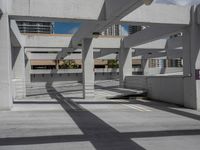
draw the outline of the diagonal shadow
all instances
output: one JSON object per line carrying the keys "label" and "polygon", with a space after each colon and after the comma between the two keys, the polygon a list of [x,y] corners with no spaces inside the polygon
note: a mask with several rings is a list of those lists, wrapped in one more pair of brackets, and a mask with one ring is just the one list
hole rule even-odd
{"label": "diagonal shadow", "polygon": [[[58,102],[71,117],[78,126],[83,133],[83,135],[59,135],[47,136],[25,137],[1,138],[0,139],[0,146],[17,145],[41,144],[52,143],[75,142],[90,141],[97,150],[108,150],[106,149],[125,150],[143,150],[145,149],[130,139],[133,138],[147,138],[160,137],[181,136],[185,136],[200,135],[200,129],[186,130],[152,131],[143,131],[133,132],[121,133],[96,116],[76,103],[71,100],[71,98],[66,98],[62,96],[59,92],[56,92],[55,88],[51,86],[51,82],[47,86],[52,88],[48,88],[50,91],[55,90],[55,93],[49,93],[51,97],[57,99]],[[128,103],[139,103],[144,105],[153,107],[158,109],[159,106],[152,102],[131,101]]]}
{"label": "diagonal shadow", "polygon": [[[4,138],[0,138],[0,146],[17,145],[43,144],[54,143],[74,142],[79,142],[90,141],[93,137],[89,135],[54,135],[52,136],[43,136],[25,137],[18,137]],[[200,135],[200,130],[196,129],[192,130],[178,130],[160,131],[150,131],[134,132],[122,133],[120,134],[120,138],[146,138],[161,137],[180,136],[189,136]],[[109,138],[113,138],[113,135],[111,134],[102,133],[95,136],[99,136],[99,139]]]}
{"label": "diagonal shadow", "polygon": [[139,150],[145,150],[145,149],[136,143],[131,140],[131,139],[126,137],[122,137],[120,132],[119,132],[115,129],[99,118],[87,110],[83,108],[79,105],[72,101],[71,99],[63,97],[60,93],[56,93],[56,89],[52,86],[51,85],[51,83],[48,83],[47,87],[51,86],[51,91],[54,90],[56,94],[53,94],[49,93],[50,97],[56,99],[58,102],[69,115],[77,125],[86,137],[90,137],[90,141],[97,150],[105,150],[109,149],[122,150],[128,150],[132,149]]}
{"label": "diagonal shadow", "polygon": [[127,89],[120,90],[119,87],[120,86],[114,86],[104,87],[100,85],[95,85],[95,89],[103,89],[113,92],[115,92],[120,94],[124,94],[126,91],[130,93],[130,89],[125,90]]}
{"label": "diagonal shadow", "polygon": [[[139,104],[150,107],[156,109],[167,112],[171,113],[185,117],[196,120],[200,121],[200,115],[197,115],[192,113],[179,110],[175,109],[165,106],[161,106],[157,104],[155,104],[157,103],[153,101],[149,102],[146,102],[135,100],[134,101],[132,100],[125,99],[129,101],[129,103],[134,104]],[[121,91],[117,89],[109,88],[106,89],[113,92],[118,92],[120,93]],[[160,101],[158,101],[163,104],[165,103]],[[99,86],[98,86],[99,88],[101,87]]]}
{"label": "diagonal shadow", "polygon": [[[136,104],[141,104],[145,106],[151,107],[159,110],[167,112],[181,116],[185,117],[199,121],[200,121],[200,115],[198,115],[188,112],[183,111],[168,107],[161,107],[158,105],[157,105],[153,102],[148,102],[136,101],[131,103]],[[180,106],[179,108],[181,108]]]}

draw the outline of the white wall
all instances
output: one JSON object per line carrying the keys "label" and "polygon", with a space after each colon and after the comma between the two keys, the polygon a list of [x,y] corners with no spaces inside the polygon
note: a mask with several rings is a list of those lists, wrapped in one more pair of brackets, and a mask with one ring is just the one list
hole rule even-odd
{"label": "white wall", "polygon": [[[65,74],[32,74],[31,77],[31,82],[49,82],[66,81],[73,81],[82,82],[82,73],[67,73]],[[95,78],[96,82],[98,80],[104,80],[117,79],[119,78],[119,74],[116,72],[108,72],[104,73],[103,72],[99,73],[95,73]]]}
{"label": "white wall", "polygon": [[141,76],[127,76],[125,79],[125,87],[127,88],[131,88],[138,89],[147,90],[147,76],[145,76],[139,75]]}
{"label": "white wall", "polygon": [[183,68],[179,67],[181,68],[177,67],[171,67],[169,68],[146,68],[144,71],[144,75],[152,75],[161,74],[165,74],[176,73],[183,72]]}
{"label": "white wall", "polygon": [[183,92],[183,76],[174,75],[176,76],[169,75],[171,76],[132,76],[126,77],[126,81],[125,82],[126,88],[139,89],[147,90],[148,94],[148,97],[152,99],[175,104],[184,105]]}
{"label": "white wall", "polygon": [[163,76],[155,77],[152,76],[147,78],[147,82],[148,96],[153,99],[171,103],[176,104],[184,105],[183,90],[183,76]]}

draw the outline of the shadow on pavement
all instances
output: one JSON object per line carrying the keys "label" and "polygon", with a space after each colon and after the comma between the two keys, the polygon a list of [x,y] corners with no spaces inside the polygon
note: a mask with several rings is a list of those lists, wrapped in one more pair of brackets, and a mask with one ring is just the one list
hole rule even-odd
{"label": "shadow on pavement", "polygon": [[[80,106],[79,103],[72,102],[71,98],[67,98],[63,96],[58,92],[56,92],[55,88],[51,86],[50,91],[55,90],[55,92],[50,92],[49,94],[52,98],[56,99],[63,108],[70,116],[84,134],[80,135],[57,135],[45,136],[23,137],[0,138],[0,146],[17,145],[43,144],[54,143],[75,142],[79,142],[90,141],[97,150],[106,150],[110,149],[121,150],[146,150],[142,147],[130,139],[132,138],[141,138],[164,137],[177,136],[196,135],[200,135],[200,129],[188,130],[183,130],[149,131],[143,131],[133,132],[121,133],[105,122],[96,116],[92,113]],[[151,102],[144,102],[135,100],[133,101],[131,100],[127,102],[130,104],[140,104],[161,110],[177,114],[194,119],[199,120],[199,116],[185,112],[162,106],[161,108],[159,103]],[[91,103],[95,104],[96,102]],[[116,102],[111,102],[114,103]]]}
{"label": "shadow on pavement", "polygon": [[[83,135],[87,137],[85,140],[86,142],[89,138],[89,140],[97,150],[106,150],[110,149],[121,150],[133,150],[131,149],[138,150],[144,150],[144,148],[139,145],[131,140],[132,139],[125,137],[127,136],[122,137],[120,132],[113,128],[105,122],[96,116],[94,114],[83,108],[79,105],[72,101],[71,99],[63,97],[60,93],[54,94],[50,93],[50,97],[56,99],[58,102],[69,115],[77,125],[79,128],[83,133]],[[54,90],[56,91],[54,87],[52,86],[50,91]],[[46,86],[50,87],[50,84]]]}

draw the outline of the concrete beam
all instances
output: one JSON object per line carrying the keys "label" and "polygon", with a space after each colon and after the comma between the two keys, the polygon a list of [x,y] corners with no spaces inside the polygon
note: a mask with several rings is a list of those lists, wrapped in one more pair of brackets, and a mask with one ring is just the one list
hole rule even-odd
{"label": "concrete beam", "polygon": [[75,0],[77,1],[71,0],[58,0],[60,1],[54,0],[8,0],[10,5],[9,8],[9,13],[10,17],[21,20],[24,19],[34,19],[46,21],[55,21],[55,20],[59,21],[63,21],[84,20],[98,20],[99,17],[101,13],[103,5],[104,5],[104,0],[86,0],[88,1],[82,0]]}
{"label": "concrete beam", "polygon": [[183,50],[181,49],[159,49],[161,50],[157,49],[147,49],[149,50],[145,49],[143,50],[139,49],[141,50],[135,50],[135,53],[134,51],[132,56],[134,57],[137,56],[144,56],[155,57],[153,56],[159,57],[159,56],[161,57],[166,56],[170,59],[180,58],[183,57]]}
{"label": "concrete beam", "polygon": [[174,50],[167,50],[167,55],[168,59],[182,58],[183,58],[183,49],[176,49]]}
{"label": "concrete beam", "polygon": [[44,54],[32,53],[29,55],[29,59],[34,60],[52,60],[61,59],[68,60],[72,59],[70,60],[77,59],[81,59],[81,57],[82,59],[81,54],[74,54],[66,55],[62,57],[61,54],[58,58],[57,54]]}
{"label": "concrete beam", "polygon": [[[82,52],[82,49],[66,48],[54,48],[48,47],[50,48],[39,47],[41,48],[27,48],[26,47],[25,52],[59,52],[63,51],[63,49],[67,52]],[[119,51],[119,49],[109,48],[103,48],[99,49],[94,49],[94,52],[109,53],[115,53]]]}
{"label": "concrete beam", "polygon": [[172,49],[182,47],[183,45],[183,38],[181,35],[180,37],[172,38],[168,39],[167,41],[167,45],[165,46],[169,49]]}
{"label": "concrete beam", "polygon": [[97,49],[119,49],[120,47],[120,43],[121,37],[101,37],[97,38],[94,38],[94,48]]}
{"label": "concrete beam", "polygon": [[98,59],[107,60],[116,60],[120,57],[117,56],[119,55],[117,54],[110,53],[106,55],[99,53],[94,53],[94,59]]}
{"label": "concrete beam", "polygon": [[22,36],[17,25],[15,20],[11,20],[10,22],[11,34],[11,40],[12,46],[17,47],[23,47],[25,43],[25,37]]}
{"label": "concrete beam", "polygon": [[10,34],[9,23],[9,18],[7,14],[3,14],[3,15],[0,20],[0,53],[1,51],[0,58],[0,96],[1,96],[0,101],[0,110],[7,110],[11,109],[12,105],[12,85],[11,81],[12,73],[11,52]]}
{"label": "concrete beam", "polygon": [[[71,44],[72,36],[73,35],[51,35],[39,34],[41,35],[35,34],[26,34],[25,37],[26,37],[25,48],[54,48],[52,49],[59,48],[65,48],[63,49],[69,48],[73,49]],[[96,49],[111,49],[116,48],[114,49],[120,48],[120,43],[121,37],[106,37],[100,36],[102,37],[94,38],[93,41],[95,50]]]}
{"label": "concrete beam", "polygon": [[[25,52],[60,52],[64,49],[62,48],[46,48],[43,47],[39,48],[27,48],[26,47]],[[69,52],[71,52],[70,49]]]}
{"label": "concrete beam", "polygon": [[155,54],[156,56],[160,56],[159,55],[162,57],[164,53],[165,57],[167,53],[165,52],[167,51],[160,52],[162,51],[148,51],[150,52],[146,51],[147,52],[143,51],[137,51],[131,55],[133,56],[131,57],[140,56],[153,56]]}
{"label": "concrete beam", "polygon": [[27,34],[25,35],[26,39],[25,48],[50,48],[48,47],[53,48],[70,48],[71,46],[71,37],[72,39],[71,35],[58,35],[54,34],[56,35],[51,34],[53,35],[39,34],[41,35],[33,34]]}
{"label": "concrete beam", "polygon": [[[107,1],[101,0],[75,0],[77,1],[69,0],[35,0],[7,0],[9,3],[9,13],[10,17],[21,20],[25,20],[29,19],[33,20],[54,21],[86,21],[91,20],[96,21],[100,19],[100,22],[107,20],[113,20],[110,18],[120,18],[125,17],[120,21],[123,22],[137,24],[156,24],[154,23],[161,24],[189,24],[190,20],[190,7],[184,7],[173,5],[152,4],[151,6],[143,6],[131,13],[139,3],[143,3],[143,0],[105,0]],[[126,14],[130,13],[129,15]]]}
{"label": "concrete beam", "polygon": [[[100,33],[116,22],[118,22],[125,16],[139,7],[144,4],[144,1],[142,0],[105,0],[105,2],[102,8],[102,12],[97,20],[103,20],[105,21],[100,23],[98,22],[86,22],[82,24],[80,28],[75,34],[72,40],[74,48],[75,47],[81,42],[83,38],[91,38],[95,35],[93,35],[94,32],[99,33]],[[149,1],[151,0],[146,0]]]}
{"label": "concrete beam", "polygon": [[[77,50],[71,47],[71,43],[72,35],[51,35],[39,34],[41,35],[35,34],[25,34],[26,42],[25,45],[27,51],[59,51],[59,52],[65,49],[65,51],[77,51],[78,49]],[[181,42],[181,38],[175,38],[174,40],[170,40],[164,39],[157,40],[147,43],[138,46],[132,47],[135,49],[162,49],[166,48],[167,45],[172,49],[177,47],[180,46]],[[94,48],[97,49],[104,49],[110,51],[108,50],[115,49],[120,49],[120,43],[121,37],[115,37],[101,36],[97,38],[94,38]]]}
{"label": "concrete beam", "polygon": [[161,58],[166,59],[167,57],[166,53],[152,53],[151,55],[147,54],[143,55],[142,59],[146,59],[155,58],[159,58],[160,59]]}
{"label": "concrete beam", "polygon": [[[64,21],[68,20],[72,21],[76,20],[81,21],[87,20],[86,21],[90,20],[97,21],[97,20],[101,21],[110,20],[114,18],[116,19],[116,17],[120,19],[121,18],[125,15],[143,4],[144,2],[140,0],[86,0],[88,1],[82,0],[75,0],[77,1],[69,0],[58,0],[60,1],[52,0],[8,0],[9,2],[9,15],[13,18],[22,20],[23,19],[31,18],[33,19],[48,20],[46,21],[53,20],[60,20]],[[45,5],[45,10],[44,8]]]}
{"label": "concrete beam", "polygon": [[169,26],[165,25],[160,25],[162,26],[156,26],[150,27],[146,29],[136,33],[124,38],[124,41],[125,47],[135,47],[139,45],[143,44],[159,39],[170,36],[172,34],[174,34],[179,32],[186,26],[173,25]]}
{"label": "concrete beam", "polygon": [[161,39],[157,40],[143,44],[142,44],[138,46],[133,47],[133,49],[165,49],[166,47],[167,39]]}
{"label": "concrete beam", "polygon": [[[118,21],[130,13],[138,8],[144,4],[144,1],[142,0],[105,0],[105,17],[106,23],[98,27],[97,27],[96,31],[100,32],[106,29],[111,25]],[[150,0],[145,0],[148,1],[152,1]]]}
{"label": "concrete beam", "polygon": [[[36,53],[32,53],[27,56],[29,60],[54,60],[58,59],[71,60],[82,59],[82,58],[81,54],[75,54],[63,55],[65,56],[59,55],[59,56],[56,54],[48,54]],[[118,58],[118,54],[114,54],[110,52],[106,53],[96,52],[94,52],[94,59],[116,59]]]}
{"label": "concrete beam", "polygon": [[151,53],[155,53],[163,51],[167,51],[164,49],[134,49],[133,51],[133,55],[141,55]]}
{"label": "concrete beam", "polygon": [[120,22],[124,22],[132,24],[146,25],[161,24],[165,24],[184,25],[189,25],[190,21],[190,7],[184,6],[171,5],[159,4],[154,3],[149,6],[146,6],[144,5],[139,8],[123,18]]}

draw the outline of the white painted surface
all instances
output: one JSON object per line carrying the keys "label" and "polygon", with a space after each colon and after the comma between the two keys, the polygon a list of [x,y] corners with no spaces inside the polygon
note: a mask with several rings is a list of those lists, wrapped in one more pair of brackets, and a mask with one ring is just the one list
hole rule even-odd
{"label": "white painted surface", "polygon": [[169,5],[157,4],[153,4],[149,6],[147,6],[143,5],[143,6],[136,10],[131,13],[122,19],[121,21],[129,22],[133,22],[143,24],[152,24],[150,23],[157,24],[189,24],[190,20],[190,7],[184,6],[185,7],[174,5]]}
{"label": "white painted surface", "polygon": [[82,58],[83,74],[83,98],[87,98],[94,97],[94,79],[95,81],[94,72],[94,65],[93,48],[93,39],[84,39],[83,42]]}
{"label": "white painted surface", "polygon": [[126,77],[126,88],[139,89],[146,90],[148,93],[148,97],[150,97],[152,99],[161,101],[166,102],[177,104],[184,105],[183,94],[183,76],[174,76],[170,75],[172,76],[132,76]]}
{"label": "white painted surface", "polygon": [[121,45],[122,43],[121,48],[119,54],[119,69],[120,83],[120,87],[124,88],[122,87],[124,87],[125,77],[128,76],[132,75],[132,49],[126,48],[124,48],[124,44],[122,40]]}
{"label": "white painted surface", "polygon": [[83,20],[81,19],[88,20],[97,20],[100,14],[104,1],[105,0],[86,0],[88,1],[82,0],[75,0],[77,1],[71,0],[22,0],[7,0],[10,2],[11,6],[9,13],[11,15],[35,17],[43,18],[44,19],[51,18],[55,18],[64,20],[68,19],[72,19]]}
{"label": "white painted surface", "polygon": [[10,38],[9,23],[9,19],[7,14],[3,14],[3,15],[0,20],[0,53],[1,51],[0,58],[0,65],[1,63],[0,72],[0,110],[9,109],[12,107],[12,89],[11,78],[12,74],[11,67],[11,45]]}

